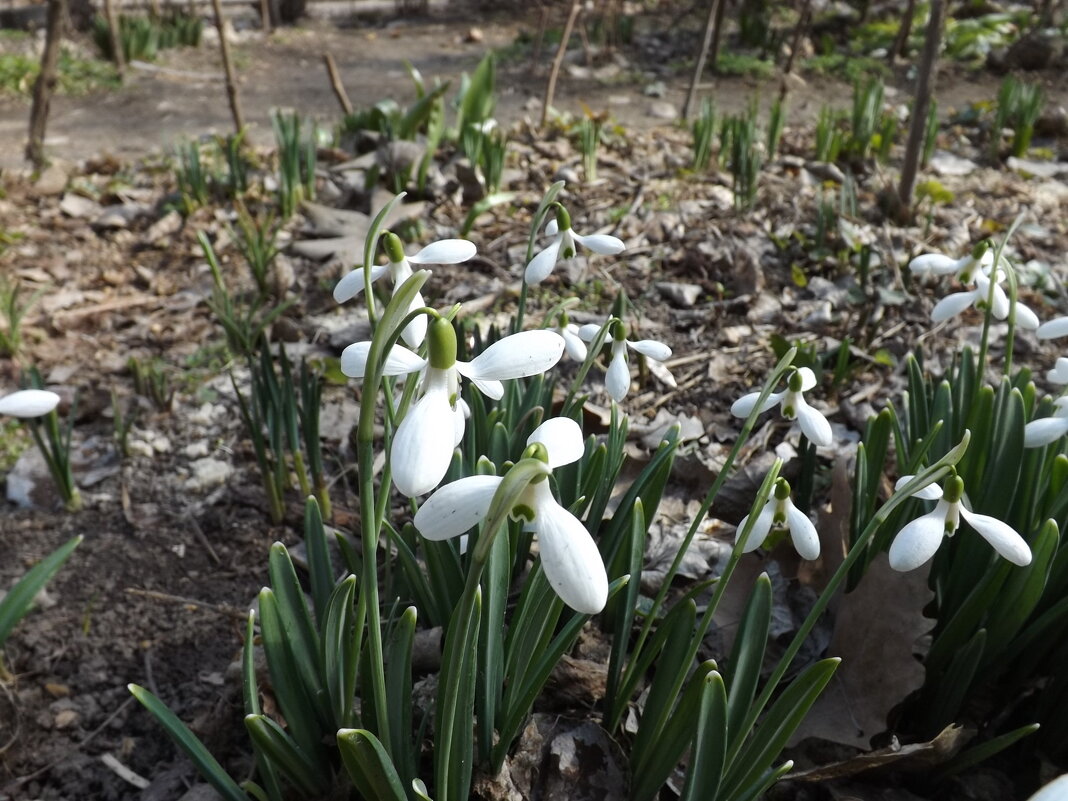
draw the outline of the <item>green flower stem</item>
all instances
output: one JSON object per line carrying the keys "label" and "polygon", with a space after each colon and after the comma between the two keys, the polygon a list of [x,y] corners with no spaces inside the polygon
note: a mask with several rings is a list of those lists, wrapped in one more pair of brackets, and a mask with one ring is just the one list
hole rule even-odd
{"label": "green flower stem", "polygon": [[[830,580],[784,653],[761,693],[751,707],[740,730],[746,733],[753,727],[809,634],[855,563],[865,552],[870,541],[897,507],[911,499],[912,493],[923,487],[941,480],[963,456],[967,449],[971,434],[966,429],[961,442],[933,465],[920,473],[898,491],[894,493],[864,529]],[[737,737],[727,759],[728,764],[735,759],[746,738]]]}
{"label": "green flower stem", "polygon": [[[534,248],[538,233],[546,216],[560,191],[564,188],[565,182],[561,180],[552,184],[541,201],[532,220],[530,234],[529,233],[525,260],[522,266],[523,271],[534,257]],[[512,334],[521,331],[524,319],[528,289],[527,282],[523,280],[521,286],[516,318],[513,327]]]}
{"label": "green flower stem", "polygon": [[[628,687],[633,680],[633,673],[640,661],[638,657],[650,634],[653,625],[666,598],[669,589],[690,545],[720,490],[730,474],[734,462],[747,441],[759,415],[761,406],[790,367],[797,352],[797,348],[792,348],[783,355],[766,382],[757,401],[742,427],[740,434],[697,512],[649,610],[645,617],[637,640],[631,651],[632,655],[619,683],[619,687]],[[623,698],[612,699],[605,727],[613,732],[618,726],[624,710]],[[725,585],[738,559],[733,555],[719,581],[720,586]],[[602,339],[610,325],[606,324],[598,336]],[[722,591],[717,587],[717,594]]]}
{"label": "green flower stem", "polygon": [[579,388],[584,382],[589,372],[600,353],[608,336],[615,323],[621,322],[617,317],[609,317],[601,328],[593,341],[588,346],[587,355],[570,387],[567,395],[562,406],[562,416],[569,416]]}

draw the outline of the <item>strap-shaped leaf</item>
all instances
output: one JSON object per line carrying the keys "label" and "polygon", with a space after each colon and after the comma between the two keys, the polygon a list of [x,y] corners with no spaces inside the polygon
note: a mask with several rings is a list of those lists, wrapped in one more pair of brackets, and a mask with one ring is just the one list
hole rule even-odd
{"label": "strap-shaped leaf", "polygon": [[390,751],[399,773],[406,777],[415,777],[416,755],[411,737],[412,725],[412,678],[411,661],[417,618],[416,607],[410,606],[402,614],[393,629],[385,649],[386,669],[386,695],[388,703],[389,729],[392,740]]}
{"label": "strap-shaped leaf", "polygon": [[168,707],[149,691],[135,684],[129,684],[128,688],[134,696],[157,720],[176,744],[183,750],[197,768],[203,778],[210,784],[228,801],[248,801],[248,797],[186,725],[171,712]]}
{"label": "strap-shaped leaf", "polygon": [[772,588],[770,578],[763,572],[756,580],[740,622],[728,664],[723,673],[723,679],[728,689],[727,712],[727,732],[733,747],[747,737],[748,732],[740,730],[754,698],[762,667],[771,620]]}
{"label": "strap-shaped leaf", "polygon": [[0,601],[0,647],[1,649],[14,626],[26,615],[34,599],[44,586],[51,579],[81,542],[83,537],[79,535],[69,540],[38,563],[25,574]]}
{"label": "strap-shaped leaf", "polygon": [[498,535],[493,542],[482,578],[482,596],[483,622],[480,626],[478,654],[478,677],[479,690],[476,694],[476,708],[479,720],[488,724],[479,726],[479,756],[482,761],[488,760],[493,744],[493,725],[502,696],[505,664],[504,646],[505,615],[507,606],[512,563],[508,537]]}
{"label": "strap-shaped leaf", "polygon": [[353,605],[357,581],[355,575],[349,575],[338,584],[328,600],[323,619],[321,639],[321,659],[326,690],[335,726],[345,728],[352,718],[362,633],[356,631],[356,616]]}
{"label": "strap-shaped leaf", "polygon": [[642,503],[640,499],[634,502],[630,517],[630,538],[626,549],[619,554],[627,560],[618,572],[632,577],[624,593],[612,603],[606,606],[606,613],[613,621],[613,633],[605,695],[606,709],[612,706],[617,693],[622,668],[626,658],[640,590],[641,568],[648,528]]}
{"label": "strap-shaped leaf", "polygon": [[690,767],[681,801],[712,801],[716,798],[725,765],[727,744],[727,699],[724,681],[719,672],[713,671],[703,678],[697,727]]}
{"label": "strap-shaped leaf", "polygon": [[[255,612],[250,610],[248,617],[245,640],[242,653],[243,696],[246,715],[261,715],[262,711],[256,674],[254,638],[255,630]],[[270,801],[282,801],[283,797],[282,785],[274,765],[264,754],[257,750],[254,754],[258,773],[264,787],[255,786]],[[256,794],[246,783],[245,790]]]}
{"label": "strap-shaped leaf", "polygon": [[465,801],[469,795],[473,759],[474,689],[477,665],[476,657],[481,606],[481,591],[477,587],[472,597],[465,595],[455,610],[447,631],[439,681],[435,718],[435,751],[434,755],[436,788],[440,801]]}
{"label": "strap-shaped leaf", "polygon": [[330,785],[328,774],[324,775],[312,760],[305,754],[277,723],[263,715],[250,714],[244,718],[245,725],[256,747],[272,765],[276,767],[294,786],[304,794],[313,797],[322,797]]}
{"label": "strap-shaped leaf", "polygon": [[938,731],[947,724],[955,720],[971,687],[985,650],[987,638],[986,629],[979,629],[963,648],[956,653],[945,672],[944,680],[933,686],[928,685],[929,689],[927,694],[928,702],[924,707],[925,728]]}
{"label": "strap-shaped leaf", "polygon": [[305,504],[304,529],[304,538],[307,550],[311,590],[315,611],[315,618],[321,628],[329,599],[334,590],[336,582],[334,568],[329,552],[328,543],[319,504],[314,497],[308,497]]}
{"label": "strap-shaped leaf", "polygon": [[762,783],[762,779],[831,678],[840,661],[836,658],[823,660],[807,668],[796,678],[771,707],[750,740],[728,767],[722,787],[723,798],[731,798],[744,793],[751,787]]}
{"label": "strap-shaped leaf", "polygon": [[337,740],[343,763],[357,790],[364,799],[376,801],[408,801],[401,780],[387,752],[375,735],[364,729],[342,729],[337,732]]}

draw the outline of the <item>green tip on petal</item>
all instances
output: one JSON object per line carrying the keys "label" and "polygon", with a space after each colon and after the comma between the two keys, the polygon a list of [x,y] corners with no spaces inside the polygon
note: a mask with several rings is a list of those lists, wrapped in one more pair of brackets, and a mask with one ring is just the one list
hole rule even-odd
{"label": "green tip on petal", "polygon": [[789,484],[785,479],[780,477],[776,479],[773,489],[773,494],[776,499],[780,501],[784,501],[790,497],[791,488]]}
{"label": "green tip on petal", "polygon": [[384,248],[390,262],[395,264],[405,260],[405,255],[402,242],[398,236],[391,232],[387,231],[383,236]]}
{"label": "green tip on petal", "polygon": [[560,231],[565,231],[571,229],[571,219],[567,210],[559,203],[554,203],[557,224]]}
{"label": "green tip on petal", "polygon": [[450,369],[456,364],[457,344],[455,330],[451,322],[444,318],[439,317],[431,321],[428,332],[428,349],[430,366],[437,369]]}
{"label": "green tip on petal", "polygon": [[990,241],[985,239],[975,245],[972,250],[971,257],[977,261],[981,259],[990,248]]}
{"label": "green tip on petal", "polygon": [[531,506],[521,503],[517,503],[511,510],[510,515],[513,520],[522,520],[528,522],[533,522],[535,518],[535,511]]}

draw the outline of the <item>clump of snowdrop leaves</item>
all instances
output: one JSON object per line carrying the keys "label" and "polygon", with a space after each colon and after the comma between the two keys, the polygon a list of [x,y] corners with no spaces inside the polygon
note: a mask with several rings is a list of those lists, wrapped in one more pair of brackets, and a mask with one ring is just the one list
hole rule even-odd
{"label": "clump of snowdrop leaves", "polygon": [[[814,373],[809,367],[796,368],[789,376],[787,389],[769,394],[759,409],[760,415],[779,404],[784,418],[797,421],[803,434],[815,445],[823,447],[830,446],[833,441],[833,433],[830,424],[822,413],[808,404],[803,393],[815,387],[817,382]],[[735,417],[746,418],[755,408],[760,396],[760,392],[751,392],[735,401],[731,408],[731,412]]]}
{"label": "clump of snowdrop leaves", "polygon": [[[967,506],[963,482],[953,470],[941,488],[934,484],[929,484],[914,491],[910,495],[921,499],[938,501],[934,510],[905,525],[897,535],[889,551],[889,561],[892,568],[899,571],[909,571],[922,566],[936,553],[944,537],[952,537],[959,526],[961,518],[987,541],[1002,557],[1019,566],[1029,565],[1032,557],[1030,548],[1021,536],[1007,524],[990,516],[973,513]],[[905,475],[896,483],[895,490],[900,489],[915,477]]]}
{"label": "clump of snowdrop leaves", "polygon": [[[505,394],[501,381],[539,374],[553,367],[561,359],[565,340],[552,330],[522,331],[499,340],[469,362],[456,360],[457,346],[455,330],[449,320],[437,316],[429,325],[428,358],[424,359],[400,345],[394,346],[386,358],[382,372],[387,377],[422,371],[419,398],[404,416],[393,437],[390,454],[393,480],[398,490],[410,497],[426,494],[439,484],[448,470],[453,451],[462,439],[465,429],[465,406],[459,396],[459,376],[467,377],[485,395],[498,401]],[[348,346],[341,356],[341,369],[350,378],[364,377],[371,342],[361,342]]]}
{"label": "clump of snowdrop leaves", "polygon": [[[551,491],[548,476],[543,476],[530,483],[510,513],[513,519],[522,520],[525,529],[537,535],[542,566],[546,577],[556,593],[569,607],[583,614],[596,614],[604,608],[608,594],[607,575],[596,544],[582,522],[557,502]],[[504,479],[500,476],[476,475],[457,480],[440,488],[421,505],[414,519],[415,528],[428,540],[444,540],[461,535],[485,519],[489,511],[494,495]],[[554,418],[543,423],[529,436],[523,458],[537,458],[554,468],[575,462],[582,457],[585,450],[580,425],[568,418]]]}
{"label": "clump of snowdrop leaves", "polygon": [[[672,356],[672,352],[669,346],[656,340],[643,340],[631,341],[627,339],[627,327],[621,320],[613,319],[607,323],[611,328],[612,337],[610,362],[605,377],[605,386],[610,397],[618,403],[625,398],[631,383],[630,369],[628,361],[628,349],[632,349],[647,358],[661,363]],[[603,326],[596,324],[587,324],[578,329],[578,337],[590,343],[596,339]],[[664,374],[670,379],[669,386],[674,386],[674,380],[665,367]]]}
{"label": "clump of snowdrop leaves", "polygon": [[[779,530],[786,529],[789,533],[795,549],[802,558],[808,560],[818,559],[820,552],[820,541],[814,526],[807,516],[794,505],[790,497],[791,489],[788,482],[781,477],[776,479],[771,495],[757,517],[741,550],[742,554],[756,550],[766,539],[773,529]],[[743,535],[750,515],[746,515],[738,525],[736,532],[736,541]]]}
{"label": "clump of snowdrop leaves", "polygon": [[0,415],[6,415],[21,418],[33,418],[45,415],[54,410],[58,405],[60,398],[56,393],[50,391],[37,389],[27,389],[8,394],[0,398]]}
{"label": "clump of snowdrop leaves", "polygon": [[539,284],[551,274],[558,258],[571,259],[576,255],[576,245],[581,245],[592,252],[605,255],[616,255],[625,249],[624,243],[616,237],[603,234],[579,235],[572,230],[570,215],[562,205],[554,203],[555,217],[546,225],[546,234],[554,238],[552,242],[535,256],[526,267],[524,281],[528,284]]}
{"label": "clump of snowdrop leaves", "polygon": [[[382,237],[389,264],[372,266],[370,270],[370,281],[374,282],[388,274],[393,284],[394,293],[412,274],[411,264],[458,264],[469,260],[476,254],[476,247],[472,242],[461,239],[446,239],[430,243],[413,256],[406,257],[401,239],[391,232],[385,232]],[[333,295],[336,302],[344,302],[358,295],[364,288],[365,277],[363,269],[356,269],[344,276],[335,287]],[[423,342],[427,329],[427,319],[425,315],[420,315],[412,320],[403,331],[402,338],[409,346],[416,348]],[[425,305],[422,295],[417,292],[408,311],[413,311]]]}

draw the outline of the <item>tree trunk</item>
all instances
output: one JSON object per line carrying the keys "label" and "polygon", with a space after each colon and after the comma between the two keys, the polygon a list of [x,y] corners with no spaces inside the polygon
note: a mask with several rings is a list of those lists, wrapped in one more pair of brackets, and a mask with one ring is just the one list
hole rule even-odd
{"label": "tree trunk", "polygon": [[709,54],[709,59],[713,73],[717,71],[718,57],[724,17],[727,0],[718,0],[713,29],[711,47]]}
{"label": "tree trunk", "polygon": [[893,66],[896,58],[905,56],[907,50],[909,37],[911,33],[911,26],[915,11],[915,4],[916,0],[907,0],[905,12],[901,22],[897,36],[888,53],[888,63]]}
{"label": "tree trunk", "polygon": [[106,21],[109,29],[109,36],[113,53],[112,54],[116,69],[121,79],[124,75],[125,67],[125,55],[123,50],[120,29],[120,22],[115,13],[113,0],[104,0],[104,9]]}
{"label": "tree trunk", "polygon": [[221,55],[225,72],[227,96],[235,127],[235,133],[239,135],[244,128],[244,124],[229,46],[225,31],[223,14],[220,0],[212,0],[212,4],[216,26],[219,36]]}
{"label": "tree trunk", "polygon": [[900,219],[911,218],[913,194],[926,132],[927,116],[930,111],[938,52],[941,40],[944,12],[944,0],[932,0],[928,25],[920,65],[911,116],[909,134],[907,141],[898,193],[898,208]]}
{"label": "tree trunk", "polygon": [[697,60],[683,109],[682,114],[684,120],[689,120],[695,106],[697,91],[712,42],[715,20],[718,14],[718,10],[725,0],[710,0],[702,44]]}
{"label": "tree trunk", "polygon": [[37,168],[45,166],[44,141],[51,100],[57,80],[57,65],[60,45],[62,38],[63,21],[66,16],[66,0],[49,0],[46,26],[46,40],[41,62],[40,71],[34,87],[29,129],[29,139],[24,156]]}

